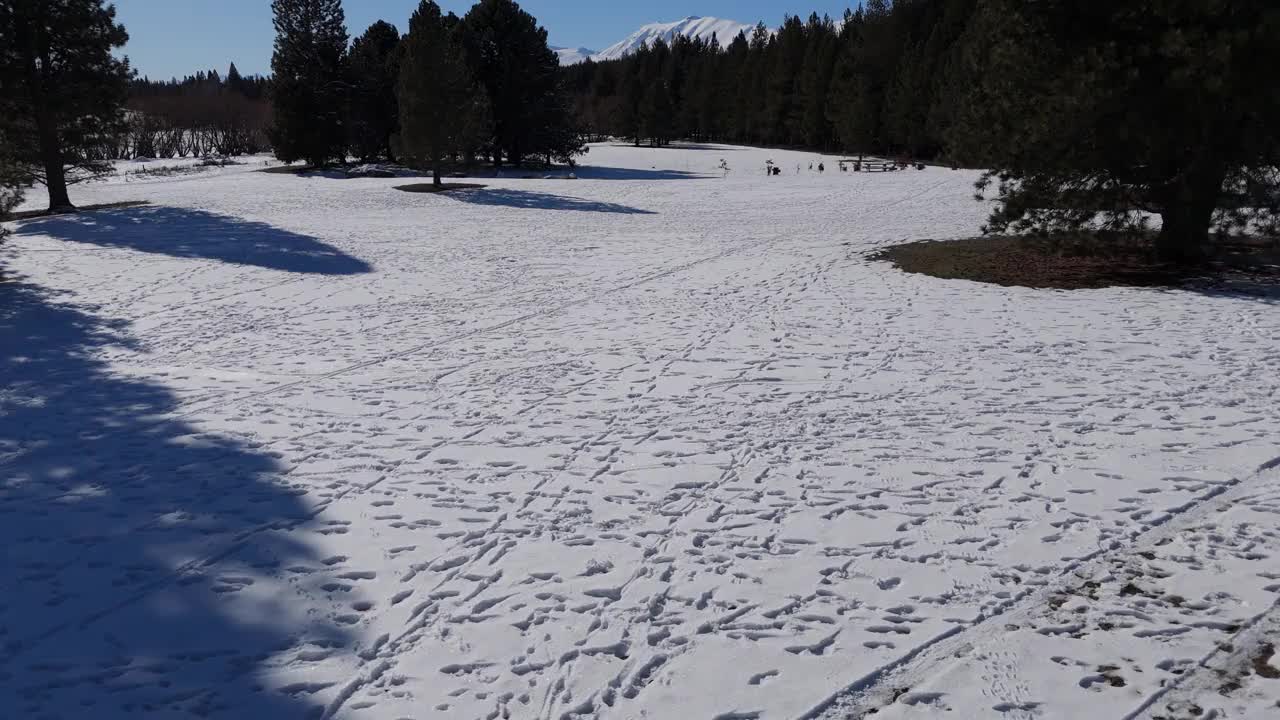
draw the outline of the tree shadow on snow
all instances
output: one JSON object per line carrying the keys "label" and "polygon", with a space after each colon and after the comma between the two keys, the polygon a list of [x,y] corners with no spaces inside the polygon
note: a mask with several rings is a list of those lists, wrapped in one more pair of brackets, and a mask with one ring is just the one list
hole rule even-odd
{"label": "tree shadow on snow", "polygon": [[582,165],[574,170],[578,178],[594,180],[646,180],[650,181],[665,180],[692,180],[713,178],[715,175],[686,171],[653,168],[648,170],[642,169],[622,168],[588,165]]}
{"label": "tree shadow on snow", "polygon": [[194,209],[149,206],[121,210],[54,216],[24,223],[18,231],[19,235],[47,235],[67,241],[186,258],[199,258],[297,273],[332,275],[353,275],[371,272],[371,266],[315,238],[283,230],[266,224]]}
{"label": "tree shadow on snow", "polygon": [[[322,574],[323,562],[289,530],[314,513],[287,482],[278,460],[238,439],[200,430],[172,415],[180,409],[176,398],[161,384],[112,372],[101,355],[130,347],[126,325],[97,316],[21,279],[0,282],[0,471],[0,573],[6,588],[0,603],[0,702],[4,717],[90,717],[100,720],[148,717],[300,718],[318,715],[316,700],[261,687],[270,666],[302,662],[287,651],[304,637],[315,654],[350,652],[354,637],[320,618],[302,618],[288,601]],[[291,579],[285,592],[271,578],[277,574]]]}
{"label": "tree shadow on snow", "polygon": [[1192,284],[1184,288],[1210,297],[1250,301],[1270,305],[1280,305],[1280,276],[1263,278],[1234,278],[1205,283]]}
{"label": "tree shadow on snow", "polygon": [[618,204],[536,192],[506,189],[486,189],[480,190],[456,192],[448,195],[451,199],[470,204],[530,209],[644,215],[655,215],[655,212]]}

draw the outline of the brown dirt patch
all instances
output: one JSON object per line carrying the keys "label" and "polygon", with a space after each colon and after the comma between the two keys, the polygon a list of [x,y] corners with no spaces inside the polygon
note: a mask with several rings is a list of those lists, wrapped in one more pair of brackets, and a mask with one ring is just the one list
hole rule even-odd
{"label": "brown dirt patch", "polygon": [[1280,679],[1280,669],[1270,664],[1276,653],[1274,645],[1268,643],[1263,646],[1253,660],[1253,669],[1258,676],[1268,679]]}
{"label": "brown dirt patch", "polygon": [[930,241],[916,242],[887,248],[872,258],[891,262],[904,271],[946,279],[961,279],[1007,286],[1062,289],[1092,289],[1119,286],[1177,286],[1196,281],[1233,280],[1280,286],[1280,241],[1269,239],[1233,239],[1216,243],[1207,264],[1191,269],[1164,264],[1156,259],[1152,237],[1090,235],[1069,237],[992,236],[941,242]]}

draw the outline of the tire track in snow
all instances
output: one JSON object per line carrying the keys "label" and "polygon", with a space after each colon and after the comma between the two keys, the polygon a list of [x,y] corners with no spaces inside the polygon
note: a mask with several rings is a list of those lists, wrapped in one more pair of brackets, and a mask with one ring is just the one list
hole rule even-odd
{"label": "tire track in snow", "polygon": [[197,413],[217,410],[248,400],[260,399],[313,383],[328,380],[458,342],[516,326],[537,318],[555,315],[570,309],[592,303],[607,297],[669,277],[705,264],[728,258],[782,240],[783,236],[779,235],[738,246],[712,256],[702,258],[649,274],[633,281],[616,286],[558,305],[522,315],[496,324],[478,328],[364,361],[322,374],[277,386],[261,391],[243,394],[204,406],[193,408],[173,418],[186,419]]}
{"label": "tire track in snow", "polygon": [[[989,621],[999,619],[1021,625],[1024,618],[1047,604],[1052,596],[1062,592],[1073,577],[1092,575],[1118,554],[1135,552],[1140,546],[1156,544],[1235,504],[1253,492],[1256,482],[1275,473],[1280,464],[1280,457],[1259,466],[1251,475],[1218,485],[1198,498],[1170,510],[1163,519],[1062,567],[1054,583],[1027,590],[1013,597],[968,625],[958,625],[913,648],[839,690],[801,716],[798,720],[827,720],[861,718],[874,714],[896,701],[896,689],[915,686],[927,678],[939,675],[950,659],[958,656],[967,647],[974,647],[993,641],[1004,629]],[[1124,717],[1128,720],[1143,712],[1141,708]]]}
{"label": "tire track in snow", "polygon": [[[132,429],[133,431],[189,419],[201,413],[219,410],[250,400],[257,400],[311,384],[331,379],[458,342],[512,327],[537,318],[558,314],[566,310],[592,303],[609,296],[630,290],[700,266],[769,245],[783,239],[783,234],[746,243],[722,252],[648,274],[638,279],[561,304],[522,315],[500,323],[479,328],[384,355],[321,374],[309,376],[293,382],[275,386],[262,391],[246,393],[190,408],[180,413],[166,416]],[[13,460],[0,461],[0,468],[8,466]],[[105,439],[122,432],[104,434],[98,439]]]}

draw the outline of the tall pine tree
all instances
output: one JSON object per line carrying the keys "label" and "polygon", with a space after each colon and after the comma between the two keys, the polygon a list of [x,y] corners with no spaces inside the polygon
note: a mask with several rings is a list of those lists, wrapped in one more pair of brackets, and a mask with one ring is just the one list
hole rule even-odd
{"label": "tall pine tree", "polygon": [[994,170],[986,182],[997,183],[1000,202],[989,229],[1049,232],[1097,227],[1118,230],[1142,229],[1151,214],[1161,217],[1158,251],[1169,262],[1194,262],[1202,257],[1211,231],[1233,232],[1275,226],[1280,210],[1280,97],[1272,75],[1280,60],[1280,6],[1259,0],[1226,3],[1219,0],[1117,0],[1107,3],[1080,3],[1064,0],[1024,3],[1013,0],[987,0],[969,32],[968,63],[977,82],[952,133],[953,145],[963,158]]}
{"label": "tall pine tree", "polygon": [[[15,159],[14,150],[3,128],[0,126],[0,223],[9,219],[10,212],[19,205],[23,198],[23,192],[25,184],[23,172]],[[0,225],[0,240],[7,234],[5,227]]]}
{"label": "tall pine tree", "polygon": [[345,159],[346,139],[344,116],[346,89],[344,66],[348,37],[341,0],[272,0],[276,36],[272,64],[273,77],[272,94],[275,116],[271,137],[276,156],[285,163],[303,160],[314,166],[322,166]]}
{"label": "tall pine tree", "polygon": [[350,86],[348,129],[353,152],[364,161],[371,161],[382,155],[394,161],[390,138],[399,131],[399,113],[396,90],[399,74],[400,53],[399,48],[401,38],[397,29],[386,22],[377,21],[352,43],[347,66]]}
{"label": "tall pine tree", "polygon": [[487,95],[492,112],[494,161],[498,163],[504,158],[518,166],[526,155],[551,155],[566,157],[581,151],[582,145],[575,133],[559,133],[558,129],[571,126],[570,105],[560,84],[559,63],[556,54],[548,48],[546,30],[538,26],[536,19],[511,0],[480,0],[463,18],[464,38],[470,66]]}
{"label": "tall pine tree", "polygon": [[0,0],[0,132],[8,137],[17,163],[31,179],[46,184],[51,211],[72,210],[67,183],[110,169],[101,145],[104,139],[118,134],[124,127],[123,106],[132,73],[127,62],[112,55],[129,39],[124,27],[116,22],[115,8],[98,0]]}
{"label": "tall pine tree", "polygon": [[467,66],[465,52],[459,37],[458,19],[451,12],[446,18],[433,0],[423,0],[411,18],[409,32],[404,41],[404,52],[399,77],[400,147],[407,160],[413,164],[431,167],[434,185],[441,186],[441,167],[446,159],[465,153],[486,130],[486,103]]}

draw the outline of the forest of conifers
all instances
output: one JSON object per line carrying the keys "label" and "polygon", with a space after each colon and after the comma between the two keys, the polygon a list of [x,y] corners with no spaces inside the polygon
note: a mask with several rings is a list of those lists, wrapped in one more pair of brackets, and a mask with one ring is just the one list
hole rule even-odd
{"label": "forest of conifers", "polygon": [[759,24],[752,34],[706,41],[677,37],[670,45],[660,42],[619,60],[575,65],[563,70],[582,130],[592,136],[623,136],[639,144],[661,145],[680,139],[900,154],[920,158],[937,158],[942,152],[969,66],[962,62],[967,30],[978,0],[870,0],[838,21],[825,17],[787,17],[776,31]]}
{"label": "forest of conifers", "polygon": [[[752,34],[706,42],[679,37],[670,44],[660,42],[620,60],[582,63],[561,68],[563,83],[572,101],[576,128],[589,139],[612,136],[660,146],[679,139],[899,154],[932,160],[941,156],[956,105],[956,88],[964,88],[963,39],[978,0],[873,0],[836,21],[826,17],[787,17],[776,31],[760,24]],[[268,82],[260,77],[241,77],[233,68],[223,77],[213,70],[175,81],[136,80],[131,87],[129,107],[140,113],[120,150],[123,155],[169,156],[179,138],[207,138],[211,146],[193,149],[224,154],[267,149],[270,120]],[[175,127],[204,130],[194,136],[165,132]]]}

